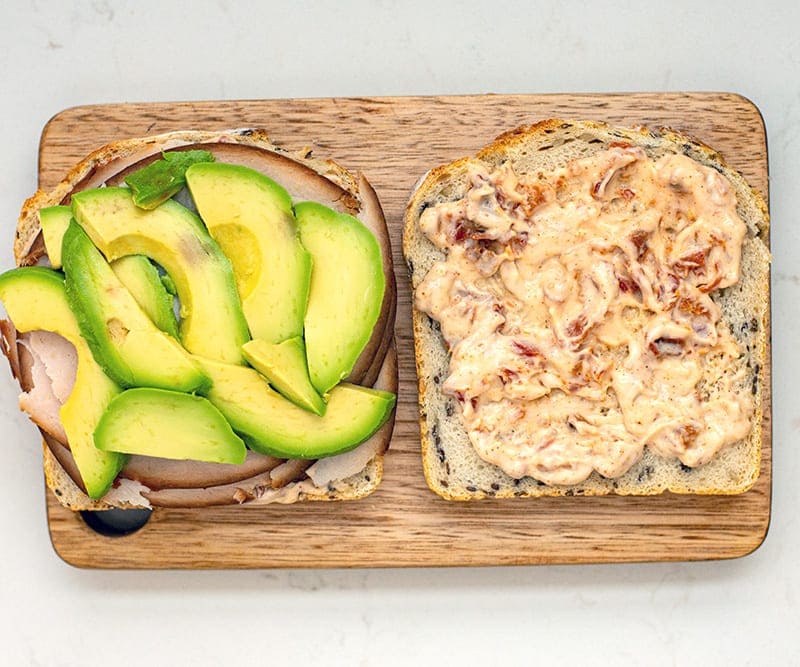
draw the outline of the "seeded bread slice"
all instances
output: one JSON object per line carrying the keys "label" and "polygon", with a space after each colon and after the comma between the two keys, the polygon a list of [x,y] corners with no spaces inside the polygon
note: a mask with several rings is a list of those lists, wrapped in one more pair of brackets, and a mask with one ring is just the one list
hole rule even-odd
{"label": "seeded bread slice", "polygon": [[754,484],[760,471],[763,403],[769,309],[769,289],[768,208],[763,198],[711,148],[692,138],[669,129],[621,128],[594,122],[576,122],[552,119],[504,133],[474,157],[463,158],[435,168],[426,174],[413,192],[405,214],[403,252],[411,273],[412,289],[416,289],[433,264],[446,256],[419,229],[419,218],[425,209],[435,204],[461,199],[467,190],[469,165],[478,162],[491,170],[509,161],[517,173],[534,173],[562,168],[567,162],[606,150],[613,142],[625,142],[642,147],[652,159],[670,153],[682,153],[724,174],[735,188],[739,213],[748,228],[742,252],[742,276],[739,282],[713,296],[744,353],[745,371],[737,389],[754,393],[755,407],[752,430],[746,438],[724,449],[710,463],[696,468],[685,467],[676,459],[664,459],[645,449],[642,459],[620,478],[605,479],[596,472],[579,485],[549,486],[532,478],[515,479],[478,457],[463,426],[458,401],[442,392],[441,385],[448,376],[449,355],[437,322],[414,308],[412,313],[418,381],[422,459],[428,486],[439,495],[450,500],[469,500],[490,497],[562,496],[567,495],[651,495],[666,491],[696,494],[734,494],[744,492]]}

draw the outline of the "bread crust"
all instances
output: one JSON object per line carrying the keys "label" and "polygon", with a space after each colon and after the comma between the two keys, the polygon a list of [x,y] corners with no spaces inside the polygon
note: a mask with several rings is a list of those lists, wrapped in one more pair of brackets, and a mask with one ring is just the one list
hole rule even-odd
{"label": "bread crust", "polygon": [[548,486],[529,477],[515,480],[494,466],[480,460],[472,448],[462,424],[456,402],[442,393],[441,384],[447,376],[449,357],[437,323],[412,306],[412,322],[417,370],[423,469],[429,487],[444,499],[464,501],[490,497],[521,497],[593,495],[652,495],[667,491],[683,494],[740,494],[753,486],[760,472],[764,388],[762,368],[767,364],[767,340],[769,309],[769,253],[768,246],[769,214],[766,202],[715,150],[698,140],[672,129],[620,128],[597,122],[551,119],[514,129],[502,134],[475,155],[433,168],[420,182],[410,197],[405,214],[403,249],[414,291],[433,263],[446,256],[423,235],[418,224],[421,213],[432,204],[460,199],[466,187],[466,169],[477,162],[491,170],[508,161],[521,173],[558,168],[576,156],[582,157],[606,149],[614,142],[627,142],[643,148],[650,158],[669,153],[683,153],[725,175],[737,191],[738,211],[748,228],[743,251],[742,280],[715,297],[736,338],[747,353],[755,401],[751,435],[720,452],[711,462],[695,469],[682,466],[679,461],[659,458],[646,448],[642,459],[620,478],[606,479],[595,472],[583,483],[567,486]]}
{"label": "bread crust", "polygon": [[[38,215],[40,208],[69,203],[71,193],[102,185],[121,182],[125,174],[158,158],[162,151],[205,147],[222,160],[254,167],[283,184],[295,201],[310,198],[357,217],[373,232],[381,247],[386,283],[382,308],[371,338],[358,360],[348,381],[397,393],[398,379],[394,338],[395,288],[390,241],[383,213],[374,190],[362,174],[352,174],[336,162],[313,157],[307,148],[291,153],[271,143],[265,130],[244,129],[235,131],[213,132],[187,130],[114,142],[97,149],[72,168],[61,182],[51,191],[39,190],[23,204],[14,240],[14,256],[18,266],[34,265],[45,255]],[[395,414],[371,439],[375,454],[360,473],[318,488],[300,470],[297,478],[284,487],[265,493],[264,476],[269,477],[271,466],[265,464],[256,476],[220,481],[217,473],[209,477],[210,486],[194,475],[190,483],[179,488],[173,486],[148,493],[119,494],[113,502],[91,501],[76,481],[79,477],[68,449],[43,432],[44,473],[47,484],[64,506],[74,510],[93,510],[148,506],[199,507],[210,505],[275,502],[287,503],[305,500],[345,500],[361,498],[373,492],[381,481],[384,455],[390,443]],[[13,356],[8,355],[16,378],[20,371],[14,344]]]}

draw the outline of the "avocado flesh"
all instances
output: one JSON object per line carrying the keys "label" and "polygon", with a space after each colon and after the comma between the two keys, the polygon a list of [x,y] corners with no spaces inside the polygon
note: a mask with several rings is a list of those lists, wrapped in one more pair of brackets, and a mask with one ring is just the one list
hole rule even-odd
{"label": "avocado flesh", "polygon": [[130,254],[143,254],[163,267],[174,282],[181,305],[180,339],[189,352],[209,359],[235,364],[244,363],[241,346],[250,339],[247,323],[243,314],[231,264],[196,215],[173,200],[169,200],[153,210],[148,211],[135,207],[128,189],[123,188],[100,188],[75,194],[72,198],[73,215],[109,262]]}
{"label": "avocado flesh", "polygon": [[275,343],[303,335],[303,324],[312,272],[310,257],[299,241],[290,196],[281,186],[259,172],[242,166],[219,163],[201,163],[190,166],[186,173],[187,184],[199,213],[210,233],[232,262],[245,315],[253,338]]}
{"label": "avocado flesh", "polygon": [[[178,335],[177,322],[173,307],[173,298],[168,292],[157,270],[144,255],[129,255],[112,262],[111,267],[116,275],[137,301],[157,327],[177,339]],[[42,209],[39,212],[45,246],[51,266],[55,269],[62,268],[62,250],[63,238],[72,217],[72,208],[65,206],[55,206]]]}
{"label": "avocado flesh", "polygon": [[109,265],[78,224],[71,221],[63,240],[63,256],[67,299],[78,320],[80,330],[97,360],[109,376],[122,386],[158,387],[188,392],[208,388],[209,380],[200,367],[176,340],[157,328],[117,277]]}
{"label": "avocado flesh", "polygon": [[58,334],[65,338],[75,347],[77,355],[77,370],[75,384],[69,397],[60,409],[60,418],[67,436],[69,446],[89,497],[96,500],[105,494],[127,461],[127,456],[117,453],[100,451],[94,445],[93,434],[97,424],[109,403],[120,392],[120,388],[108,377],[96,362],[87,344],[81,335],[78,323],[68,304],[63,277],[55,271],[41,267],[27,267],[10,270],[0,276],[0,297],[15,328],[21,332],[44,330]]}
{"label": "avocado flesh", "polygon": [[301,242],[312,256],[313,268],[308,304],[304,322],[306,354],[311,382],[320,394],[324,395],[343,378],[347,376],[370,338],[380,313],[385,287],[380,247],[372,233],[359,221],[352,216],[338,213],[320,204],[304,201],[294,206]]}
{"label": "avocado flesh", "polygon": [[264,378],[253,369],[199,359],[201,364],[212,380],[212,388],[205,394],[227,419],[235,431],[244,437],[251,448],[258,452],[282,458],[316,459],[341,453],[354,448],[367,439],[388,419],[395,404],[395,395],[388,392],[342,383],[330,391],[325,416],[318,416],[293,404],[271,388]]}
{"label": "avocado flesh", "polygon": [[122,392],[112,400],[99,422],[95,432],[95,443],[99,450],[173,459],[187,459],[217,463],[240,464],[245,461],[246,451],[244,443],[233,431],[223,415],[208,400],[194,395],[154,388],[134,388]]}
{"label": "avocado flesh", "polygon": [[306,360],[304,343],[302,337],[295,337],[277,344],[261,340],[253,340],[243,345],[243,353],[248,362],[269,381],[272,386],[285,397],[298,406],[319,415],[324,415],[326,408],[326,404],[316,391],[310,381]]}
{"label": "avocado flesh", "polygon": [[145,255],[130,255],[120,258],[111,263],[111,269],[122,284],[130,293],[155,326],[175,339],[179,339],[178,325],[174,307],[174,298],[162,280],[158,270]]}
{"label": "avocado flesh", "polygon": [[40,209],[38,213],[45,247],[51,267],[55,269],[60,269],[62,265],[61,257],[62,251],[62,239],[72,217],[72,212],[70,207],[66,206],[53,206]]}

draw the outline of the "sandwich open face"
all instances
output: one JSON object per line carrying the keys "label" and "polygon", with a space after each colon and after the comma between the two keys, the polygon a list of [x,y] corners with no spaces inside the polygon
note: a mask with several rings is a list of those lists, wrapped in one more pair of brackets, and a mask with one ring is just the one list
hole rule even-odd
{"label": "sandwich open face", "polygon": [[216,133],[188,131],[112,143],[89,155],[51,192],[39,192],[24,204],[13,249],[19,267],[0,276],[0,295],[9,318],[0,322],[3,350],[23,390],[19,404],[43,433],[46,481],[63,505],[75,510],[117,507],[194,507],[229,504],[354,499],[370,494],[381,481],[383,457],[392,436],[398,362],[394,342],[395,287],[387,228],[377,196],[365,178],[307,153],[290,154],[272,144],[261,130]]}
{"label": "sandwich open face", "polygon": [[429,486],[443,498],[464,500],[487,497],[674,493],[733,494],[748,490],[759,475],[762,425],[762,369],[766,361],[769,290],[768,212],[764,200],[708,146],[674,131],[618,128],[592,122],[549,120],[507,133],[473,156],[431,170],[416,188],[405,213],[404,252],[414,287],[413,323],[417,363],[423,464]]}

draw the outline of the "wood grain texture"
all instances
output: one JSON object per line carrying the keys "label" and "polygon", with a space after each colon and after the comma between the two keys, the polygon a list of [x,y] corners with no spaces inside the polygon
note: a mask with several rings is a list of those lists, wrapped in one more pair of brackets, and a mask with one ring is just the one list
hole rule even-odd
{"label": "wood grain texture", "polygon": [[428,566],[696,560],[742,557],[761,545],[769,526],[771,499],[771,377],[766,368],[764,447],[760,479],[749,493],[731,497],[684,496],[520,499],[454,503],[440,499],[426,487],[420,461],[417,402],[408,277],[401,253],[401,234],[404,206],[417,179],[431,167],[473,153],[503,131],[549,117],[596,120],[625,125],[671,126],[712,145],[766,197],[768,190],[766,135],[760,112],[747,100],[734,94],[672,94],[546,95],[278,100],[105,105],[71,108],[56,115],[44,129],[40,149],[40,188],[51,188],[84,154],[112,140],[183,129],[265,128],[275,142],[292,150],[311,145],[318,157],[333,158],[351,171],[362,170],[379,193],[390,229],[398,288],[397,339],[400,367],[400,390],[396,425],[381,487],[369,498],[354,502],[185,510],[156,510],[146,527],[125,538],[102,538],[47,493],[49,527],[54,547],[64,560],[76,566],[98,568],[229,568]]}

